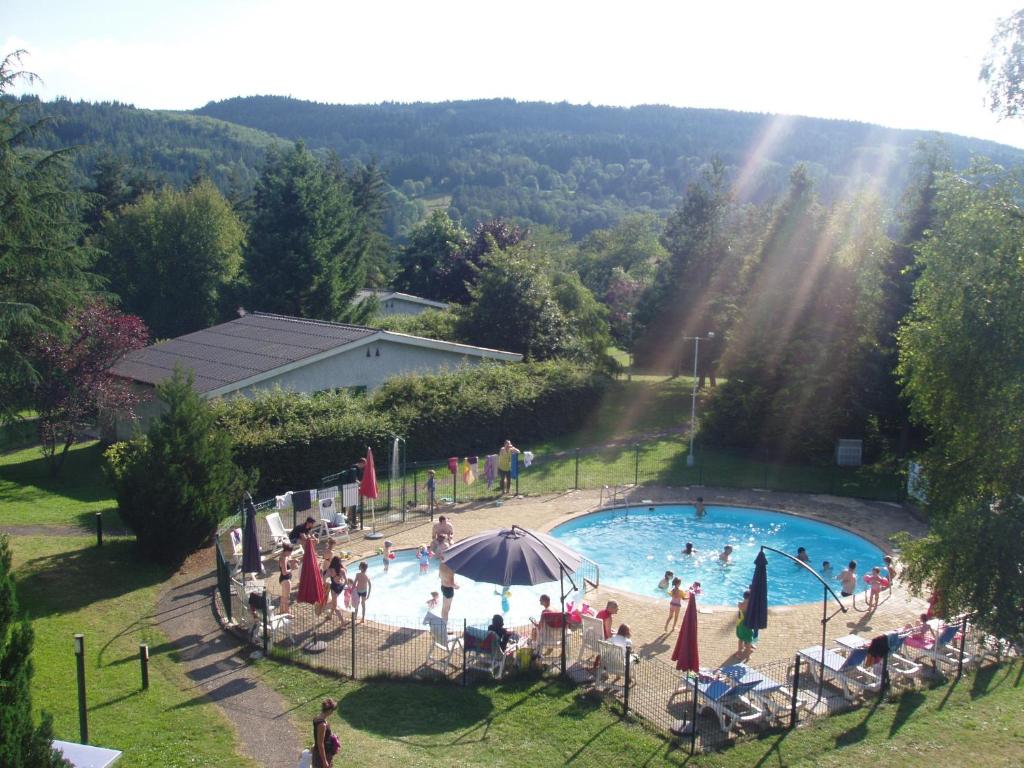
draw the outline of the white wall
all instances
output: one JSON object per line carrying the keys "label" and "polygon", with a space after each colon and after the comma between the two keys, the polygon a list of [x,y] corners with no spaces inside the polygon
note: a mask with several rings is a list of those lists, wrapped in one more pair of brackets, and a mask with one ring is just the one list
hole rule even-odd
{"label": "white wall", "polygon": [[383,316],[400,315],[417,315],[429,310],[438,308],[396,297],[383,301],[379,301],[379,314]]}

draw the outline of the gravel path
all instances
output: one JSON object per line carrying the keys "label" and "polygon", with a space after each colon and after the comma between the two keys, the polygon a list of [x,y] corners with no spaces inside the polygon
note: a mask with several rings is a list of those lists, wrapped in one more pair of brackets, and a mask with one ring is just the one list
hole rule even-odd
{"label": "gravel path", "polygon": [[231,634],[222,630],[212,610],[216,582],[212,548],[207,548],[196,555],[172,578],[157,604],[155,622],[177,653],[178,662],[193,684],[192,691],[203,694],[221,709],[234,728],[239,751],[266,768],[294,768],[305,745],[288,717],[289,705],[278,693],[262,681],[258,673],[246,660],[248,649],[240,646]]}

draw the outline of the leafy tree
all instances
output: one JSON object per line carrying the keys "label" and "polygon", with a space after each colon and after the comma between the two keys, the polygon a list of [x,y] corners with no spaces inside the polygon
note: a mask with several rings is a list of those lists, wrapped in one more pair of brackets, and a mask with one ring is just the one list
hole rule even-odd
{"label": "leafy tree", "polygon": [[70,766],[50,745],[53,738],[51,717],[45,711],[38,726],[33,725],[31,694],[31,682],[34,672],[31,657],[34,635],[31,625],[26,618],[20,618],[12,569],[12,556],[7,535],[0,535],[0,679],[3,683],[0,687],[0,765],[30,768]]}
{"label": "leafy tree", "polygon": [[416,226],[410,233],[408,242],[398,254],[399,271],[394,282],[395,288],[429,299],[447,301],[453,290],[453,282],[450,276],[451,269],[459,254],[469,241],[469,234],[452,220],[444,210],[434,210],[427,219]]}
{"label": "leafy tree", "polygon": [[1000,119],[1020,117],[1024,104],[1024,8],[998,22],[992,41],[992,46],[982,65],[978,78],[988,86],[988,106]]}
{"label": "leafy tree", "polygon": [[244,229],[230,205],[210,181],[201,180],[184,192],[167,188],[144,196],[135,203],[121,208],[115,216],[108,216],[102,230],[102,241],[107,253],[99,262],[100,271],[109,279],[111,289],[119,295],[126,310],[142,317],[157,338],[171,338],[207,327],[225,318],[233,308],[223,306],[241,272]]}
{"label": "leafy tree", "polygon": [[139,547],[145,555],[160,562],[176,564],[208,541],[217,524],[230,513],[241,497],[246,479],[233,461],[230,437],[217,427],[212,408],[193,391],[193,374],[185,375],[177,368],[171,378],[157,386],[157,393],[168,409],[152,424],[146,439],[113,446],[108,460],[122,518],[136,535]]}
{"label": "leafy tree", "polygon": [[943,595],[947,613],[975,609],[978,623],[1001,637],[1024,637],[1024,419],[1024,219],[1020,204],[1024,190],[1019,174],[981,166],[968,178],[943,173],[937,182],[936,224],[917,252],[921,273],[914,290],[915,304],[900,333],[900,368],[913,417],[929,430],[929,447],[922,459],[928,490],[927,508],[932,525],[930,536],[920,541],[905,541],[909,577],[916,586],[931,585]]}
{"label": "leafy tree", "polygon": [[596,299],[575,273],[555,271],[551,276],[552,292],[557,304],[564,314],[576,347],[570,354],[577,359],[611,365],[613,361],[607,355],[607,350],[612,341],[609,329],[607,308]]}
{"label": "leafy tree", "polygon": [[352,322],[363,322],[373,308],[369,305],[353,303],[356,292],[364,287],[367,225],[353,200],[352,188],[336,170],[328,170],[300,142],[287,151],[270,153],[256,187],[255,213],[250,232],[245,266],[250,286],[249,301],[253,309],[303,317]]}
{"label": "leafy tree", "polygon": [[520,245],[504,250],[496,248],[486,255],[476,284],[470,291],[471,303],[458,311],[456,330],[459,337],[473,344],[522,353],[527,360],[543,360],[564,355],[574,348],[566,318],[554,295],[550,280],[526,246]]}
{"label": "leafy tree", "polygon": [[108,153],[99,159],[90,176],[91,184],[85,191],[87,202],[84,218],[89,235],[96,234],[108,216],[115,214],[121,207],[135,202],[144,194],[156,192],[158,184],[146,168],[129,172],[125,163],[118,157]]}
{"label": "leafy tree", "polygon": [[28,138],[42,127],[42,122],[22,122],[25,104],[7,99],[4,95],[18,80],[32,80],[35,76],[15,69],[22,52],[9,54],[0,64],[0,422],[10,418],[30,401],[32,388],[40,379],[31,354],[34,340],[44,333],[64,333],[69,309],[95,290],[97,283],[88,272],[94,253],[81,245],[80,196],[69,183],[65,152],[45,152],[24,148]]}
{"label": "leafy tree", "polygon": [[47,333],[38,340],[36,357],[39,361],[41,380],[35,391],[34,404],[39,415],[38,428],[43,453],[46,457],[53,475],[58,473],[69,449],[84,429],[96,423],[101,411],[130,410],[135,398],[127,381],[110,373],[109,368],[127,352],[146,346],[149,332],[138,317],[123,314],[101,302],[97,301],[74,311],[69,322],[71,334],[67,337]]}

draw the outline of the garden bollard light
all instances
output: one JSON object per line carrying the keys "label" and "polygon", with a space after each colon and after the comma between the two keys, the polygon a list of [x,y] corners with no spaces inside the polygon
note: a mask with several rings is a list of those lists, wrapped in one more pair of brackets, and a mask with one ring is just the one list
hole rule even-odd
{"label": "garden bollard light", "polygon": [[139,651],[142,686],[143,690],[148,690],[149,686],[149,672],[148,668],[149,662],[149,651],[148,644],[143,643],[139,645]]}
{"label": "garden bollard light", "polygon": [[102,512],[95,512],[96,526],[97,546],[102,547],[103,545],[103,533]]}
{"label": "garden bollard light", "polygon": [[74,634],[74,641],[77,671],[79,717],[80,733],[80,740],[82,744],[88,744],[88,728],[86,704],[86,693],[84,647],[84,634]]}

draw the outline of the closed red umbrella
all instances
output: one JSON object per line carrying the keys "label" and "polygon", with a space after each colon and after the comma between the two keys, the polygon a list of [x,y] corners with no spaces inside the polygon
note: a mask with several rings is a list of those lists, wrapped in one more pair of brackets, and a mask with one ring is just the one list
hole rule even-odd
{"label": "closed red umbrella", "polygon": [[304,552],[300,575],[300,579],[297,597],[297,602],[319,605],[325,602],[325,594],[323,580],[319,567],[315,550],[315,542],[311,539],[304,542]]}
{"label": "closed red umbrella", "polygon": [[697,617],[696,596],[691,593],[689,598],[687,607],[676,643],[671,658],[676,664],[677,670],[689,670],[695,672],[699,672],[699,657],[697,631]]}
{"label": "closed red umbrella", "polygon": [[365,466],[359,490],[360,495],[365,498],[376,499],[378,496],[378,492],[372,448],[368,447]]}

